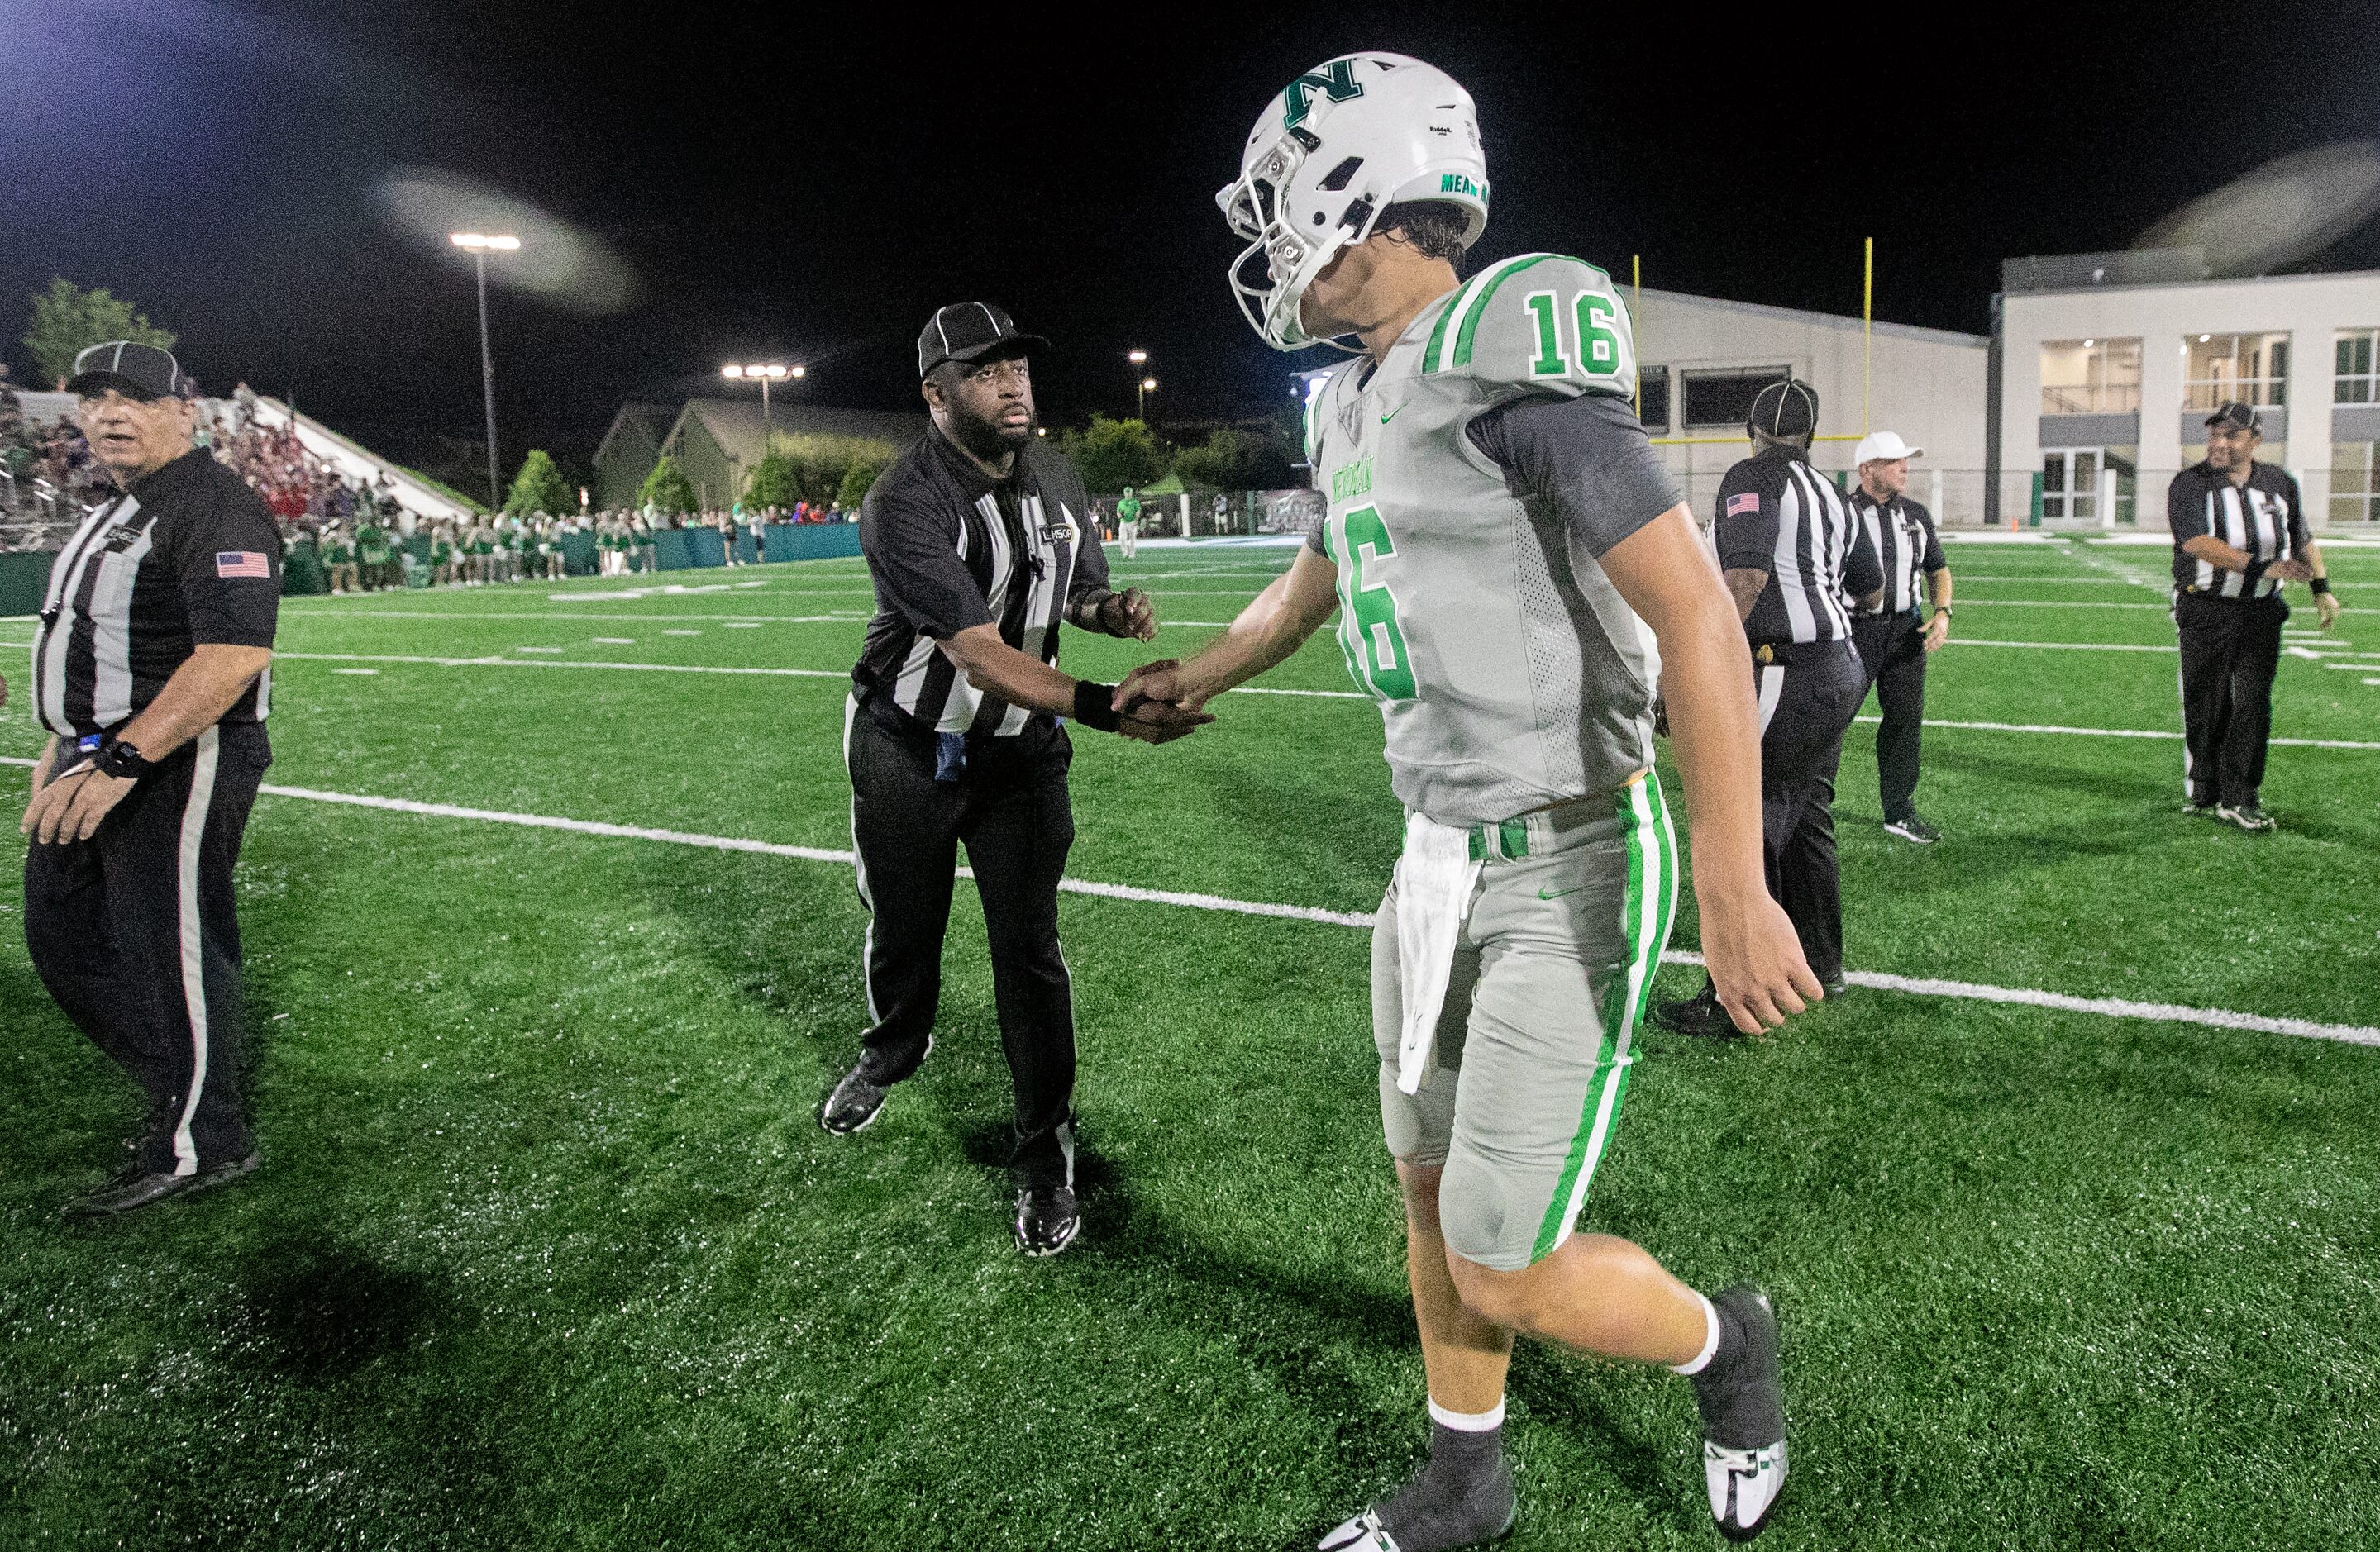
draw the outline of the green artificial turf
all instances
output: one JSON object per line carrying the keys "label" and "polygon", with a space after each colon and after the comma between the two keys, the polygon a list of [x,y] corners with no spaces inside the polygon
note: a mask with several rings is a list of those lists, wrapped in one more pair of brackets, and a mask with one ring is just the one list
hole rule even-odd
{"label": "green artificial turf", "polygon": [[[1360,928],[1069,893],[1061,910],[1081,1024],[1084,1240],[1053,1262],[1016,1256],[1006,1214],[1007,1092],[975,897],[959,891],[937,1053],[864,1136],[828,1139],[813,1109],[856,1049],[862,912],[840,865],[265,796],[240,869],[250,1011],[249,1095],[268,1163],[240,1187],[94,1228],[60,1222],[56,1205],[115,1163],[134,1094],[48,1003],[15,931],[20,840],[0,834],[0,1546],[370,1548],[1289,1547],[1399,1482],[1426,1437],[1394,1186],[1379,1141]],[[2250,1032],[1861,989],[1768,1038],[1714,1049],[1650,1032],[1585,1223],[1638,1240],[1697,1286],[1757,1278],[1784,1321],[1794,1472],[1767,1547],[2335,1548],[2367,1544],[2380,1448],[2378,1049]],[[848,846],[840,685],[870,600],[863,569],[844,561],[668,578],[722,590],[656,592],[595,582],[291,601],[272,723],[281,785],[833,849]],[[2259,838],[2183,818],[2176,741],[1930,728],[1921,803],[1947,837],[1923,851],[1880,834],[1870,726],[1847,746],[1839,813],[1852,968],[2380,1026],[2380,750],[2277,747],[2265,795],[2284,829]],[[1402,831],[1363,699],[1229,696],[1213,730],[1162,750],[1083,734],[1074,770],[1077,879],[1359,913],[1376,904]],[[1688,1391],[1672,1377],[1523,1347],[1511,1388],[1524,1548],[1712,1546]],[[1962,638],[2170,647],[2156,549],[1954,544]],[[1933,661],[1929,717],[2146,732],[2178,728],[2172,654],[1957,645]],[[2380,744],[2380,552],[2337,547],[2346,657],[2284,660],[2275,734]],[[1288,550],[1198,546],[1116,564],[1158,593],[1164,653],[1195,648],[1288,560]],[[1262,683],[1345,692],[1337,647],[1322,639]],[[1116,678],[1141,649],[1069,634],[1068,668]],[[0,721],[0,756],[36,750],[19,686]],[[592,663],[821,670],[820,677],[650,672]]]}

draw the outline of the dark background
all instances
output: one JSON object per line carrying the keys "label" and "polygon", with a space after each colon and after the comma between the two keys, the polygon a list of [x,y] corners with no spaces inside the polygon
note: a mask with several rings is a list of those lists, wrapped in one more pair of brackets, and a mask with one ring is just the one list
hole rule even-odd
{"label": "dark background", "polygon": [[[1494,6],[1373,8],[997,7],[955,23],[933,7],[789,6],[306,5],[290,0],[88,0],[76,6],[0,0],[0,347],[23,379],[23,298],[55,273],[136,298],[210,392],[243,378],[404,461],[435,462],[443,437],[478,435],[477,338],[468,266],[388,224],[372,192],[393,167],[430,165],[494,185],[600,236],[639,277],[638,300],[613,316],[585,317],[515,291],[494,294],[494,338],[505,473],[535,444],[579,470],[621,401],[717,391],[720,362],[769,355],[811,366],[795,394],[851,407],[911,407],[914,333],[941,301],[993,298],[1059,344],[1038,375],[1045,418],[1061,425],[1132,408],[1128,346],[1152,351],[1157,422],[1261,411],[1287,397],[1292,366],[1245,329],[1221,280],[1235,245],[1211,204],[1257,111],[1298,70],[1360,46],[1418,54],[1463,80],[1479,104],[1497,208],[1478,255],[1568,250],[1668,289],[1857,314],[1860,236],[1878,238],[1877,317],[1981,333],[2004,256],[2123,248],[2170,210],[2283,152],[2380,132],[2380,10],[2367,6],[2073,6],[1972,11],[1809,7],[1792,20],[1729,25],[1703,7]],[[2380,233],[2368,224],[2297,269],[2380,268]]]}

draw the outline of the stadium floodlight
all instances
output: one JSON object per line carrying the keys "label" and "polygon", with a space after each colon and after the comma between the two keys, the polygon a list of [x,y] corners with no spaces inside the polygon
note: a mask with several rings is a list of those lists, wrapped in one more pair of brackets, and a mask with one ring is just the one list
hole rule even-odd
{"label": "stadium floodlight", "polygon": [[491,509],[502,507],[496,432],[492,351],[489,333],[485,265],[487,253],[516,251],[522,246],[517,236],[468,232],[449,234],[452,244],[473,254],[476,275],[482,361],[483,396],[487,437]]}
{"label": "stadium floodlight", "polygon": [[1132,364],[1137,366],[1145,364],[1148,358],[1148,354],[1146,350],[1135,349],[1127,353],[1127,361]]}
{"label": "stadium floodlight", "polygon": [[772,432],[772,406],[771,400],[771,390],[773,383],[804,375],[804,368],[782,363],[731,364],[722,366],[721,374],[724,379],[755,382],[759,384],[763,401],[763,430],[762,455],[766,457]]}
{"label": "stadium floodlight", "polygon": [[796,379],[803,378],[806,374],[806,367],[796,364],[790,369],[790,376]]}

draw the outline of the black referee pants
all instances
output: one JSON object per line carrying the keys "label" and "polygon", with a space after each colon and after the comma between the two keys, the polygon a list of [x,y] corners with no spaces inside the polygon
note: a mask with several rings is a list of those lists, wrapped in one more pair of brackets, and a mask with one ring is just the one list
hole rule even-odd
{"label": "black referee pants", "polygon": [[227,724],[203,733],[141,779],[86,842],[29,845],[24,878],[26,939],[35,970],[63,1011],[145,1091],[151,1116],[136,1161],[145,1171],[189,1174],[245,1157],[254,1145],[240,1109],[238,1080],[244,1033],[239,940],[232,877],[248,818],[271,755],[266,732],[255,724]]}
{"label": "black referee pants", "polygon": [[1075,831],[1066,780],[1072,746],[1064,729],[1038,717],[1016,737],[968,739],[965,769],[954,780],[938,781],[935,739],[885,726],[863,706],[847,717],[846,758],[854,791],[854,831],[860,896],[873,915],[864,952],[869,1017],[858,1069],[869,1082],[886,1085],[911,1075],[930,1049],[941,981],[941,956],[955,877],[957,846],[964,841],[986,920],[997,1013],[1014,1095],[1015,1166],[1029,1182],[1073,1184],[1072,1096],[1076,1062],[1070,977],[1058,941],[1058,888]]}
{"label": "black referee pants", "polygon": [[1836,843],[1831,810],[1842,740],[1866,692],[1866,679],[1852,643],[1838,641],[1792,646],[1790,663],[1755,664],[1762,726],[1762,794],[1764,857],[1769,891],[1792,921],[1808,964],[1821,981],[1834,980],[1842,970],[1841,925]]}
{"label": "black referee pants", "polygon": [[1883,818],[1890,822],[1914,813],[1913,794],[1919,781],[1925,664],[1925,628],[1916,610],[1898,613],[1855,618],[1852,636],[1867,681],[1877,695],[1882,717],[1876,740]]}
{"label": "black referee pants", "polygon": [[2264,599],[2232,600],[2184,592],[2177,594],[2173,612],[2179,634],[2181,693],[2185,727],[2185,775],[2189,801],[2198,804],[2251,805],[2256,803],[2265,765],[2271,717],[2271,697],[2289,609],[2277,592]]}

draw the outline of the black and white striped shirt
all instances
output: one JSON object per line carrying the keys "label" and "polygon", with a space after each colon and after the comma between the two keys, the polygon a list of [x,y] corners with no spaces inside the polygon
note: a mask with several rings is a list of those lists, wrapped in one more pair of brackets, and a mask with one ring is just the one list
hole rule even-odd
{"label": "black and white striped shirt", "polygon": [[1772,445],[1730,467],[1719,489],[1713,534],[1722,568],[1764,571],[1768,578],[1744,623],[1748,638],[1755,643],[1805,643],[1851,639],[1852,599],[1875,591],[1882,579],[1876,553],[1836,486],[1798,455]]}
{"label": "black and white striped shirt", "polygon": [[[278,536],[262,499],[204,449],[196,449],[148,475],[86,516],[54,563],[32,648],[32,684],[36,716],[50,732],[69,742],[111,733],[145,709],[198,645],[221,644],[270,648],[274,640],[282,566]],[[224,716],[225,722],[261,722],[270,712],[269,668]]]}
{"label": "black and white striped shirt", "polygon": [[[2265,598],[2279,588],[2280,581],[2265,574],[2272,564],[2301,557],[2311,538],[2298,484],[2286,471],[2264,463],[2252,463],[2244,488],[2204,462],[2177,475],[2168,488],[2168,516],[2174,542],[2174,577],[2177,589],[2228,599]],[[2190,539],[2210,536],[2245,552],[2253,564],[2247,573],[2226,570],[2185,552],[2181,546]]]}
{"label": "black and white striped shirt", "polygon": [[1946,564],[1934,522],[1925,506],[1902,496],[1879,504],[1861,487],[1855,487],[1850,498],[1852,515],[1876,555],[1884,579],[1884,595],[1877,610],[1870,612],[1852,604],[1855,616],[1900,614],[1917,610],[1924,593],[1920,580]]}
{"label": "black and white striped shirt", "polygon": [[862,505],[859,535],[879,604],[853,675],[863,702],[888,704],[918,731],[1010,737],[1024,732],[1033,715],[973,687],[939,646],[977,624],[995,624],[1004,643],[1054,666],[1059,657],[1060,624],[1075,602],[1108,588],[1108,572],[1080,476],[1063,455],[1037,443],[1020,450],[1010,479],[994,482],[936,430],[931,430],[880,475]]}

